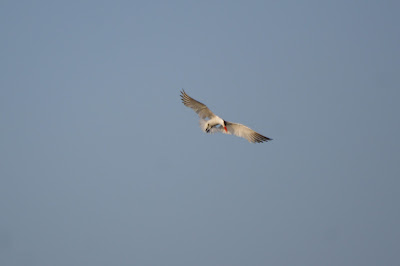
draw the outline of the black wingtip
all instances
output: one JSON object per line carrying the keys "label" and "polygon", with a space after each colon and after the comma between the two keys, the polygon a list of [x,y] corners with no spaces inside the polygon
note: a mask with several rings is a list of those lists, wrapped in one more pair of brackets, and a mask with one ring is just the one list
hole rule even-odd
{"label": "black wingtip", "polygon": [[260,134],[258,135],[254,138],[254,143],[259,143],[268,142],[272,140],[273,139],[264,136]]}

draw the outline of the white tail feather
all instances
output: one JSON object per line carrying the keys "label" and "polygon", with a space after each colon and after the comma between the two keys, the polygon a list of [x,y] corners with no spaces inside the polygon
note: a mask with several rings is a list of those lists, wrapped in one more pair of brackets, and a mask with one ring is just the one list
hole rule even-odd
{"label": "white tail feather", "polygon": [[229,132],[227,133],[222,129],[224,128],[218,125],[213,127],[208,131],[210,132],[206,132],[207,126],[207,125],[210,120],[200,119],[199,122],[200,127],[204,132],[209,133],[216,133],[220,132],[223,133],[230,134]]}
{"label": "white tail feather", "polygon": [[207,120],[203,119],[200,119],[199,122],[200,127],[202,130],[202,131],[206,132],[207,124]]}

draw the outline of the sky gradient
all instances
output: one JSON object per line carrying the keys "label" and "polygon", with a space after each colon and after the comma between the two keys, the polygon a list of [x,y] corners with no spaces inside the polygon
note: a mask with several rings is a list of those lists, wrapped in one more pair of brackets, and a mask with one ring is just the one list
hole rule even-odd
{"label": "sky gradient", "polygon": [[[397,1],[128,1],[1,1],[0,9],[0,265],[68,265],[319,265],[400,265],[400,230],[400,140],[399,106],[400,92],[400,5]],[[215,113],[228,121],[242,123],[274,140],[264,144],[252,144],[243,139],[223,134],[206,135],[199,128],[197,115],[180,102],[179,92],[182,88],[193,98],[204,103]]]}

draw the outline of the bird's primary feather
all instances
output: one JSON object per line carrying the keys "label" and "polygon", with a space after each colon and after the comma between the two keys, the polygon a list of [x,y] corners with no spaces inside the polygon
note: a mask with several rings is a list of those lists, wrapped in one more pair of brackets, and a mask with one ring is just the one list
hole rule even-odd
{"label": "bird's primary feather", "polygon": [[181,98],[184,105],[191,108],[192,109],[198,114],[200,118],[204,119],[205,118],[211,118],[216,115],[205,105],[202,103],[195,100],[189,96],[188,96],[184,90],[182,90],[181,93]]}

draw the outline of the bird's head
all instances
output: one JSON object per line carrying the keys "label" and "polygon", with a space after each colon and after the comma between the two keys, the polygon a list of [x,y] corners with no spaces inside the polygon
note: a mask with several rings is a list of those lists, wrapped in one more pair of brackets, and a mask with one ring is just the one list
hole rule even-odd
{"label": "bird's head", "polygon": [[224,119],[223,123],[223,127],[226,133],[227,133],[226,121]]}

